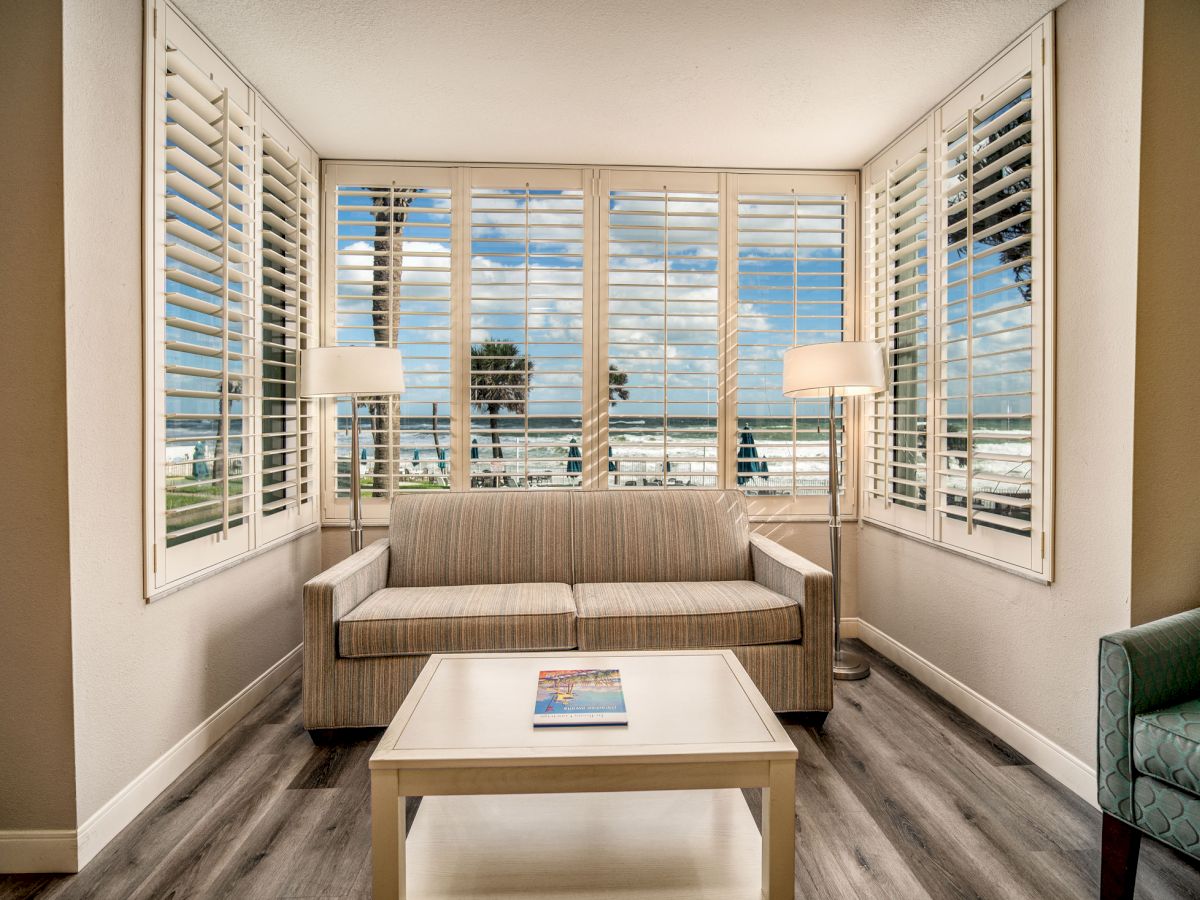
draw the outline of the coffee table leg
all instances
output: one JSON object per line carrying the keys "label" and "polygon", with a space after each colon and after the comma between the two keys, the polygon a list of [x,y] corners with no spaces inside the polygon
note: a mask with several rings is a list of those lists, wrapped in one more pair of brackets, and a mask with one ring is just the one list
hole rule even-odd
{"label": "coffee table leg", "polygon": [[769,785],[762,790],[762,893],[765,900],[793,900],[795,872],[795,762],[790,760],[770,763]]}
{"label": "coffee table leg", "polygon": [[371,813],[373,880],[373,895],[376,900],[404,900],[406,895],[405,884],[405,821],[404,798],[399,796],[397,773],[393,770],[372,770],[371,775]]}

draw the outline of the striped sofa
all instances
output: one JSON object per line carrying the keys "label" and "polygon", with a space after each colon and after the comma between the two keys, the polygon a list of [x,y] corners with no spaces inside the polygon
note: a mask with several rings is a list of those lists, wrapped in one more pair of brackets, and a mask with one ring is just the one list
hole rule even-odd
{"label": "striped sofa", "polygon": [[307,583],[304,588],[304,720],[309,730],[387,725],[432,652],[732,648],[774,709],[826,711],[832,707],[833,616],[830,573],[761,535],[750,533],[742,493],[692,490],[652,492],[614,490],[591,492],[416,493],[393,499],[388,538],[371,544]]}

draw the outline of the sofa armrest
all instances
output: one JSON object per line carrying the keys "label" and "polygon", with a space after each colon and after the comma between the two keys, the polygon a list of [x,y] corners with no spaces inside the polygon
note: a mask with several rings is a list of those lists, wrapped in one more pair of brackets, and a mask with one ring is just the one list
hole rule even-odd
{"label": "sofa armrest", "polygon": [[829,653],[830,678],[833,678],[833,575],[827,570],[761,534],[750,534],[750,560],[754,573],[754,580],[764,587],[797,601],[804,620],[804,632],[802,640],[819,654]]}
{"label": "sofa armrest", "polygon": [[1177,703],[1200,694],[1200,610],[1192,610],[1105,636],[1100,640],[1099,657],[1098,764],[1098,801],[1103,809],[1129,822],[1133,821],[1132,796],[1132,724],[1137,715]]}
{"label": "sofa armrest", "polygon": [[327,626],[338,621],[374,592],[386,587],[390,555],[388,539],[384,538],[374,542],[308,581],[303,590],[306,626],[310,624]]}

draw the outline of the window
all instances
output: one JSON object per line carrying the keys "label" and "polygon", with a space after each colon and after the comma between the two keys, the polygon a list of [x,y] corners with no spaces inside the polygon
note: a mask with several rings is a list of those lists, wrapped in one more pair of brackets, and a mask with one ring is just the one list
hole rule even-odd
{"label": "window", "polygon": [[470,468],[472,488],[560,488],[581,486],[583,457],[585,288],[584,194],[582,174],[576,170],[513,172],[505,170],[472,171],[470,241]]}
{"label": "window", "polygon": [[341,167],[334,178],[325,177],[326,206],[331,217],[332,260],[325,292],[332,317],[325,343],[396,348],[402,352],[407,390],[401,397],[359,397],[360,459],[350,460],[351,405],[348,398],[338,399],[327,470],[326,517],[348,516],[351,472],[361,479],[364,514],[385,517],[388,500],[397,491],[448,489],[460,455],[453,452],[451,439],[452,391],[452,291],[455,287],[452,250],[455,209],[451,196],[452,170],[411,168],[389,172],[367,166]]}
{"label": "window", "polygon": [[260,307],[261,447],[259,506],[265,538],[279,537],[312,520],[317,491],[314,402],[299,397],[299,356],[309,343],[317,306],[314,271],[316,252],[316,181],[305,152],[282,123],[276,123],[270,110],[265,108],[261,158],[261,303]]}
{"label": "window", "polygon": [[[201,37],[168,5],[148,7],[148,133],[154,136],[147,153],[147,360],[147,543],[147,596],[315,522],[313,422],[296,394],[298,353],[307,340],[314,300],[311,276],[315,240],[314,155]],[[272,136],[262,134],[262,121],[272,122]]]}
{"label": "window", "polygon": [[[855,174],[752,174],[666,170],[483,166],[424,167],[382,163],[326,163],[323,173],[326,244],[324,343],[397,346],[403,353],[408,389],[400,398],[359,398],[363,452],[351,463],[348,401],[326,404],[325,517],[346,518],[350,477],[362,479],[367,520],[384,523],[390,496],[408,490],[744,488],[756,515],[821,514],[827,506],[827,406],[823,401],[793,403],[781,397],[781,353],[793,343],[838,340],[855,333],[855,309],[846,296],[856,255],[858,178]],[[842,487],[853,510],[853,423],[839,405],[838,422],[847,421]]]}
{"label": "window", "polygon": [[868,425],[871,443],[866,471],[866,516],[966,552],[1050,577],[1047,544],[1052,496],[1048,425],[1052,421],[1050,257],[1054,244],[1046,239],[1051,207],[1047,158],[1052,146],[1045,73],[1052,68],[1044,53],[1050,37],[1048,21],[1039,25],[868,168],[866,286],[874,333],[887,344],[892,382],[888,392],[875,402]]}
{"label": "window", "polygon": [[865,419],[866,445],[863,461],[865,515],[918,531],[924,530],[928,505],[928,442],[930,234],[929,209],[933,183],[928,171],[928,128],[918,128],[894,147],[879,180],[868,188],[864,211],[867,296],[872,302],[867,325],[868,337],[883,344],[888,381],[887,390],[866,401]]}
{"label": "window", "polygon": [[[855,192],[855,181],[842,176],[741,175],[736,180],[736,391],[736,482],[746,493],[757,498],[776,497],[810,498],[804,509],[818,512],[828,502],[828,400],[789,400],[781,395],[783,353],[789,346],[836,341],[854,333],[853,309],[847,309],[847,278],[848,240],[853,240],[854,229],[847,230],[848,205]],[[836,399],[836,426],[844,432],[845,408],[841,399]],[[845,458],[839,460],[843,491],[853,498],[854,490],[846,491]],[[770,510],[768,503],[759,499],[751,508]],[[846,454],[845,433],[839,436],[839,452]]]}
{"label": "window", "polygon": [[613,487],[715,487],[718,483],[718,428],[720,304],[720,234],[718,176],[693,173],[651,173],[631,171],[603,173],[605,240],[602,278],[605,301],[608,373],[607,434],[608,484]]}

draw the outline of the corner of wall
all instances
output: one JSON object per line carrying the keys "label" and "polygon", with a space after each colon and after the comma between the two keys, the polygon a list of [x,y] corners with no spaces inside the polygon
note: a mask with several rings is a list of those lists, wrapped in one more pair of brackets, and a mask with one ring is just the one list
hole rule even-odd
{"label": "corner of wall", "polygon": [[1200,605],[1200,479],[1196,475],[1196,462],[1200,455],[1200,367],[1196,363],[1200,338],[1200,293],[1194,265],[1200,256],[1200,235],[1194,219],[1200,206],[1200,182],[1186,164],[1200,144],[1200,119],[1195,115],[1200,89],[1200,4],[1192,0],[1146,0],[1142,54],[1140,189],[1138,223],[1135,403],[1131,611],[1132,624],[1140,624]]}

